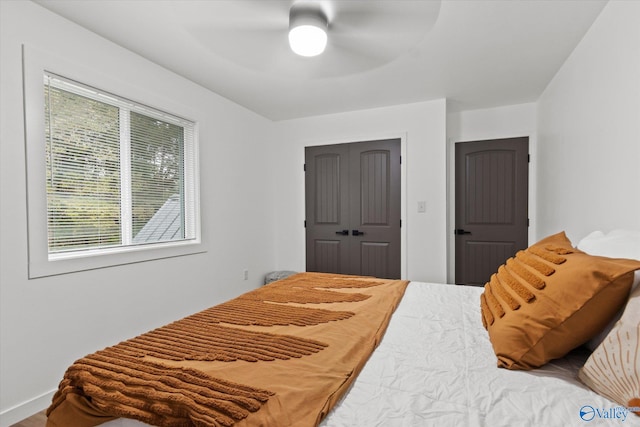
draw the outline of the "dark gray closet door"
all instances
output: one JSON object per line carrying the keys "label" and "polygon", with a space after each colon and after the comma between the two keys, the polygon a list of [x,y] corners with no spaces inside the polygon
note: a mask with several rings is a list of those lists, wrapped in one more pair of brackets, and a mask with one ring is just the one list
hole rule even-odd
{"label": "dark gray closet door", "polygon": [[346,274],[368,275],[387,278],[400,278],[400,139],[311,147],[305,148],[306,180],[306,249],[307,271],[332,272]]}

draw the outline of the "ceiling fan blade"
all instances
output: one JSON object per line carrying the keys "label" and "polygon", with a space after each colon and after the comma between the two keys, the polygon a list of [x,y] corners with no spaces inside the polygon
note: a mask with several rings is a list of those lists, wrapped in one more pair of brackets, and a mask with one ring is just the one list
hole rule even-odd
{"label": "ceiling fan blade", "polygon": [[288,27],[290,1],[258,0],[222,0],[208,1],[182,0],[178,1],[171,1],[171,15],[185,27],[206,26],[216,28],[232,30],[232,29],[257,30],[261,29],[270,30]]}
{"label": "ceiling fan blade", "polygon": [[344,1],[335,3],[335,15],[331,22],[352,28],[356,31],[360,28],[371,29],[388,33],[409,31],[415,28],[419,31],[423,31],[432,27],[436,21],[440,11],[441,1],[437,0],[419,1],[406,0],[402,1]]}
{"label": "ceiling fan blade", "polygon": [[206,50],[213,54],[218,55],[236,64],[257,70],[264,71],[269,68],[274,56],[280,51],[288,51],[287,31],[280,29],[224,29],[199,26],[195,28],[191,28],[189,32],[193,38]]}
{"label": "ceiling fan blade", "polygon": [[351,61],[351,58],[361,66],[363,66],[367,69],[375,68],[393,59],[393,54],[385,49],[381,49],[374,44],[361,44],[359,39],[335,38],[331,42],[327,49],[327,55],[332,56],[332,61]]}

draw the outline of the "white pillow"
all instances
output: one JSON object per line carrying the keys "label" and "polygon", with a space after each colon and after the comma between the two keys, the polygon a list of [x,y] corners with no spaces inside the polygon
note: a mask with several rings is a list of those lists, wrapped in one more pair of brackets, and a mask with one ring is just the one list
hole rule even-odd
{"label": "white pillow", "polygon": [[595,231],[589,234],[578,243],[577,248],[589,254],[614,258],[628,258],[640,260],[640,231],[622,230],[613,230],[606,234],[600,231]]}
{"label": "white pillow", "polygon": [[[603,256],[613,258],[623,258],[636,259],[640,260],[640,231],[617,229],[606,234],[601,231],[594,231],[585,237],[578,243],[577,248],[591,255]],[[593,351],[595,350],[609,333],[616,322],[620,319],[623,310],[620,310],[615,317],[603,331],[587,342],[586,346]],[[640,270],[635,272],[634,280],[630,292],[632,292],[640,283]]]}

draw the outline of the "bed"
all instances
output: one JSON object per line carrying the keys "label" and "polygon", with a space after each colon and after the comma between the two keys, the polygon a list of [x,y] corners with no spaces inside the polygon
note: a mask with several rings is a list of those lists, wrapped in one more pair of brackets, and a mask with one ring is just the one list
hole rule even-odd
{"label": "bed", "polygon": [[[118,418],[119,411],[109,413],[110,405],[99,405],[100,393],[91,398],[91,387],[70,384],[66,375],[49,411],[49,426],[90,426],[98,422],[107,427],[134,427],[150,425],[309,426],[319,425],[324,427],[359,426],[580,426],[589,424],[601,426],[640,425],[640,416],[633,414],[635,401],[618,402],[606,393],[597,393],[584,383],[589,381],[587,367],[600,348],[597,342],[593,351],[581,346],[534,369],[505,369],[496,363],[498,348],[485,328],[480,301],[487,292],[486,288],[358,277],[304,273],[268,285],[242,297],[251,301],[279,299],[266,304],[336,311],[344,317],[317,323],[293,326],[293,330],[311,330],[311,335],[292,333],[292,325],[257,325],[254,320],[239,328],[268,334],[305,337],[308,341],[288,344],[303,349],[301,355],[284,360],[251,362],[244,360],[233,362],[248,366],[252,374],[239,374],[234,368],[215,367],[215,376],[263,392],[264,401],[236,418],[196,419],[190,424],[175,418],[175,423],[147,419],[147,424],[130,418]],[[305,376],[321,376],[320,386],[303,386],[302,391],[285,383],[296,383]],[[615,333],[629,312],[639,312],[640,305],[626,311],[622,302],[612,317],[622,317],[614,326],[608,325]],[[272,378],[254,380],[262,375],[259,365],[266,366],[286,385],[275,385]],[[197,368],[199,363],[211,363],[221,366],[229,362],[189,360],[187,369]],[[637,351],[627,362],[637,375],[639,363]],[[640,262],[622,261],[632,276]],[[159,405],[155,410],[151,399],[143,409],[166,411],[168,406]],[[338,359],[331,359],[330,349],[340,347]],[[269,289],[276,289],[277,297],[261,295]],[[309,292],[304,302],[294,297],[301,292]],[[276,363],[295,365],[280,372]],[[631,378],[631,394],[640,389]],[[630,295],[640,302],[640,288]],[[632,284],[630,280],[626,288],[625,302]],[[338,372],[327,368],[339,365]],[[200,359],[216,359],[211,354]],[[288,401],[296,408],[291,413]],[[635,330],[640,331],[634,316]],[[334,300],[327,303],[326,294]],[[174,367],[184,362],[173,361]]]}

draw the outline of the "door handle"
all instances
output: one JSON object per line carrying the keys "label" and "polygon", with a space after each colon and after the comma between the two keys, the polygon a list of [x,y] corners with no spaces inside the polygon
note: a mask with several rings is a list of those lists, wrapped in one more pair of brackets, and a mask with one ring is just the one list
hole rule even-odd
{"label": "door handle", "polygon": [[352,235],[355,236],[364,235],[365,233],[366,232],[362,232],[358,230],[352,230]]}
{"label": "door handle", "polygon": [[349,233],[349,232],[346,228],[345,230],[337,231],[336,230],[335,234],[342,235],[348,235]]}
{"label": "door handle", "polygon": [[459,235],[472,234],[471,232],[463,229],[455,229],[454,232],[455,235]]}

